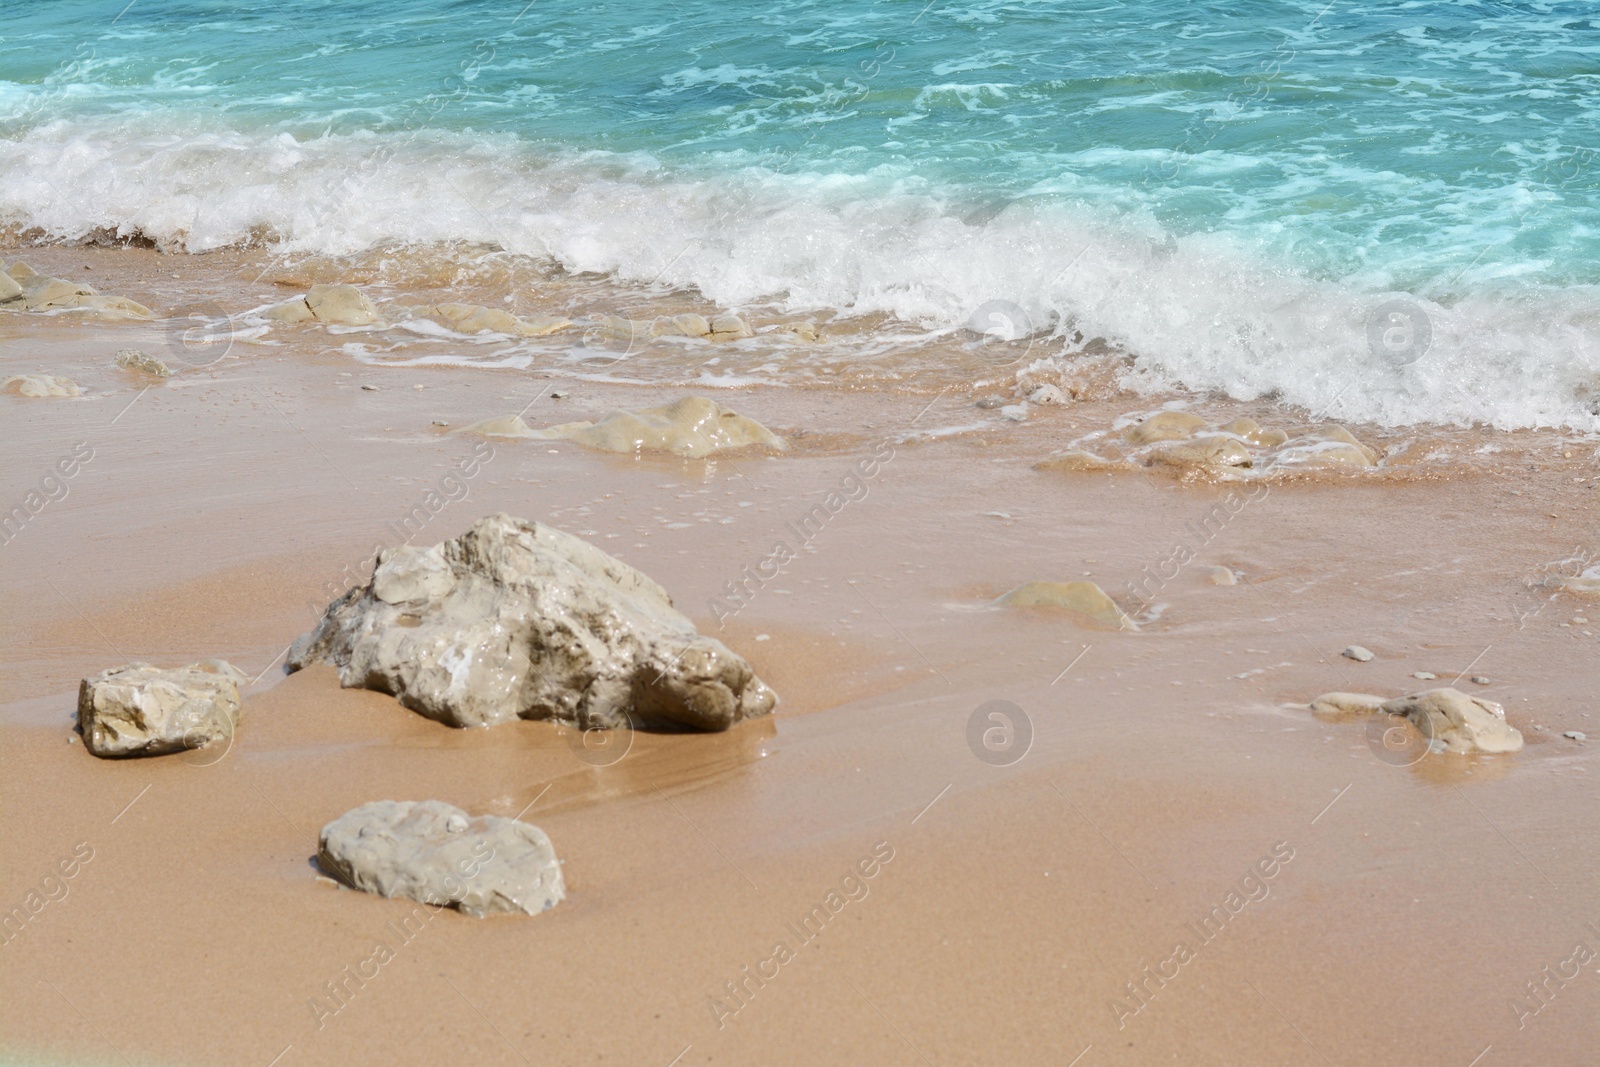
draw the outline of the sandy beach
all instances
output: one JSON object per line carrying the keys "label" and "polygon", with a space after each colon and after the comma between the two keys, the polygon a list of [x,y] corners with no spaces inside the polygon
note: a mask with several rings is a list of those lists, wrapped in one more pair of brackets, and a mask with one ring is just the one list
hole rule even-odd
{"label": "sandy beach", "polygon": [[[1216,424],[1244,416],[1297,433],[1329,419],[1282,406],[1170,391],[1138,396],[1083,373],[1072,403],[1031,407],[1020,424],[977,402],[1015,384],[1016,363],[977,374],[954,341],[891,375],[848,359],[780,387],[753,382],[787,340],[769,332],[721,349],[683,347],[621,366],[534,357],[531,366],[408,365],[379,340],[314,324],[247,337],[185,316],[213,306],[230,316],[328,279],[332,262],[284,263],[260,249],[179,258],[144,249],[13,245],[0,257],[141,301],[164,316],[148,323],[0,312],[0,375],[62,374],[85,390],[75,399],[1,398],[8,444],[3,501],[28,506],[1,549],[3,906],[26,914],[2,945],[0,1038],[11,1061],[33,1064],[591,1063],[1530,1064],[1589,1063],[1600,1005],[1595,739],[1600,736],[1600,600],[1559,586],[1600,557],[1600,469],[1593,434],[1344,424],[1389,459],[1378,468],[1229,483],[1151,468],[1090,473],[1034,466],[1124,416],[1176,403]],[[367,580],[374,548],[445,541],[499,511],[579,535],[662,583],[682,612],[747,659],[782,698],[777,713],[718,734],[623,732],[597,753],[578,732],[537,721],[454,731],[317,667],[286,676],[284,652],[348,586]],[[562,858],[569,899],[545,915],[481,919],[337,887],[313,864],[319,828],[353,806],[375,799],[432,799],[541,826]],[[159,759],[97,760],[73,732],[78,680],[130,660],[172,665],[221,656],[252,676],[232,743]],[[535,427],[706,394],[787,438],[784,454],[612,456],[562,441],[475,438],[460,428],[516,411]],[[1499,703],[1527,746],[1517,754],[1394,756],[1363,723],[1314,719],[1305,705],[1328,690],[1398,695],[1447,684]],[[994,599],[1024,582],[1081,580],[1100,584],[1138,623],[1122,631],[1044,608],[1001,609]],[[648,296],[555,276],[518,289],[519,313],[628,313]],[[352,279],[387,301],[488,300],[504,279],[470,284],[393,270]],[[987,702],[1006,701],[1027,744],[987,762],[970,725]],[[728,592],[785,537],[798,549],[775,577]],[[163,356],[177,373],[153,380],[112,363],[128,347]],[[674,296],[655,313],[703,310]]]}

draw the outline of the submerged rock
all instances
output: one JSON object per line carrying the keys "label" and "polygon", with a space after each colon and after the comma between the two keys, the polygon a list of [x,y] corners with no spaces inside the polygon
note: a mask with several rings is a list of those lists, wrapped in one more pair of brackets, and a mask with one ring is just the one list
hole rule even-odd
{"label": "submerged rock", "polygon": [[106,758],[141,755],[158,755],[203,747],[232,736],[240,715],[239,685],[247,676],[225,661],[214,660],[166,670],[142,662],[111,669],[81,681],[77,714],[87,749],[95,755]]}
{"label": "submerged rock", "polygon": [[16,375],[8,378],[0,385],[0,390],[17,396],[31,398],[77,397],[82,394],[81,388],[74,382],[67,378],[48,375]]}
{"label": "submerged rock", "polygon": [[687,397],[667,405],[636,411],[615,410],[598,422],[572,422],[544,429],[532,429],[518,416],[502,416],[478,423],[462,431],[490,436],[569,440],[599,450],[623,453],[661,451],[692,458],[748,447],[763,447],[778,450],[786,448],[784,440],[759,423],[703,397]]}
{"label": "submerged rock", "polygon": [[1506,723],[1502,705],[1465,694],[1453,688],[1439,688],[1384,702],[1381,711],[1410,719],[1424,737],[1441,744],[1450,752],[1508,753],[1521,750],[1525,744],[1521,733]]}
{"label": "submerged rock", "polygon": [[1125,630],[1138,629],[1131,618],[1096,583],[1087,581],[1054,582],[1050,581],[1035,581],[1023,584],[1002,596],[998,602],[1005,607],[1037,607],[1061,609],[1086,617],[1099,624]]}
{"label": "submerged rock", "polygon": [[370,581],[331,604],[317,628],[297,641],[289,653],[290,671],[328,660],[338,668],[342,685],[389,692],[408,708],[452,726],[494,725],[520,717],[602,728],[672,724],[713,731],[770,712],[778,699],[743,659],[714,638],[700,635],[657,583],[588,543],[550,527],[502,514],[483,518],[461,537],[427,549],[405,546],[384,551]]}
{"label": "submerged rock", "polygon": [[351,887],[390,898],[403,897],[436,906],[453,906],[474,918],[507,913],[538,914],[565,899],[562,872],[546,833],[536,827],[516,820],[494,816],[470,817],[466,812],[440,801],[378,801],[359,806],[327,824],[319,835],[318,863],[324,871]]}
{"label": "submerged rock", "polygon": [[123,349],[116,353],[114,361],[116,366],[129,370],[157,377],[170,377],[172,372],[168,366],[161,360],[142,351],[134,349]]}
{"label": "submerged rock", "polygon": [[573,326],[572,320],[548,316],[518,317],[504,310],[469,304],[449,303],[437,305],[419,306],[408,309],[413,317],[426,318],[440,323],[462,333],[475,334],[489,332],[515,336],[533,337],[550,335]]}

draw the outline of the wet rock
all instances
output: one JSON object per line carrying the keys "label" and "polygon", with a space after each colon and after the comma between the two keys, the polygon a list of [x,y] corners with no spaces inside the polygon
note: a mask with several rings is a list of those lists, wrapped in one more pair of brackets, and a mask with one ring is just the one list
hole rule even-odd
{"label": "wet rock", "polygon": [[123,349],[116,353],[114,361],[116,366],[139,373],[165,378],[171,376],[171,370],[162,360],[136,349]]}
{"label": "wet rock", "polygon": [[99,293],[88,284],[42,275],[19,261],[6,269],[6,277],[20,289],[20,293],[11,292],[10,284],[0,288],[0,303],[30,311],[43,311],[63,309],[81,310],[112,318],[151,319],[155,314],[148,308],[127,298]]}
{"label": "wet rock", "polygon": [[243,673],[224,661],[213,660],[178,668],[157,668],[147,663],[134,663],[105,671],[81,682],[77,716],[88,750],[104,758],[164,754],[203,747],[232,736],[240,715],[239,684],[247,679]]}
{"label": "wet rock", "polygon": [[544,429],[531,429],[519,416],[503,416],[476,423],[463,431],[488,436],[570,440],[590,448],[617,453],[666,452],[690,458],[700,458],[715,453],[753,447],[783,450],[787,443],[758,422],[723,407],[706,397],[687,397],[667,405],[636,411],[615,410],[598,422],[571,422]]}
{"label": "wet rock", "polygon": [[1197,430],[1206,426],[1206,421],[1197,415],[1180,411],[1160,411],[1124,432],[1125,440],[1134,445],[1144,445],[1162,441],[1177,440],[1188,437]]}
{"label": "wet rock", "polygon": [[408,308],[412,316],[435,321],[466,334],[495,333],[511,336],[537,337],[550,335],[571,327],[575,324],[569,319],[542,315],[527,317],[516,316],[506,311],[472,304],[450,303]]}
{"label": "wet rock", "polygon": [[1366,662],[1370,661],[1374,658],[1374,654],[1363,646],[1357,645],[1351,645],[1342,651],[1341,655],[1346,658],[1360,662]]}
{"label": "wet rock", "polygon": [[1208,573],[1208,581],[1212,584],[1218,586],[1234,586],[1237,581],[1237,576],[1231,569],[1219,566],[1213,566]]}
{"label": "wet rock", "polygon": [[1521,733],[1505,722],[1503,708],[1498,704],[1470,696],[1452,688],[1439,688],[1384,702],[1381,711],[1411,719],[1423,736],[1455,753],[1503,753],[1519,751],[1525,743]]}
{"label": "wet rock", "polygon": [[1082,449],[1072,449],[1048,458],[1035,465],[1034,469],[1044,471],[1097,471],[1115,469],[1119,464]]}
{"label": "wet rock", "polygon": [[512,913],[534,915],[551,908],[566,897],[561,869],[546,833],[530,824],[497,816],[470,817],[465,811],[439,801],[378,801],[359,806],[325,825],[319,836],[318,864],[325,872],[352,887],[389,898],[402,897],[435,906],[452,906],[473,917]]}
{"label": "wet rock", "polygon": [[729,341],[755,336],[752,328],[743,318],[735,314],[728,313],[714,317],[710,323],[710,338],[715,341]]}
{"label": "wet rock", "polygon": [[693,338],[706,338],[713,333],[711,322],[703,316],[693,313],[657,318],[653,324],[653,332],[658,336],[681,336]]}
{"label": "wet rock", "polygon": [[1009,421],[1018,422],[1024,422],[1028,417],[1028,410],[1026,404],[1019,404],[1003,406],[1000,410],[1001,415]]}
{"label": "wet rock", "polygon": [[337,667],[343,685],[389,692],[408,708],[452,726],[494,725],[522,717],[600,728],[672,724],[713,731],[770,712],[778,699],[741,658],[715,639],[698,634],[658,584],[588,543],[550,527],[502,514],[484,518],[459,538],[425,549],[405,545],[384,552],[369,584],[354,588],[330,606],[316,630],[298,640],[289,654],[290,671],[327,660]]}
{"label": "wet rock", "polygon": [[1036,581],[1023,584],[1002,596],[998,602],[1003,606],[1017,608],[1051,608],[1065,610],[1085,617],[1101,625],[1124,630],[1137,630],[1135,623],[1096,583],[1087,581],[1055,582],[1051,581]]}
{"label": "wet rock", "polygon": [[1322,718],[1339,719],[1378,713],[1384,701],[1384,697],[1367,694],[1344,692],[1330,692],[1313,699],[1309,706],[1312,712]]}
{"label": "wet rock", "polygon": [[1206,435],[1171,444],[1163,445],[1150,451],[1146,457],[1147,465],[1164,465],[1185,468],[1209,468],[1250,467],[1253,461],[1249,451],[1238,440],[1222,435]]}
{"label": "wet rock", "polygon": [[23,296],[24,291],[20,284],[8,274],[0,272],[0,305],[14,301]]}
{"label": "wet rock", "polygon": [[366,296],[353,285],[333,284],[320,284],[311,286],[304,299],[313,316],[320,322],[354,326],[368,325],[378,321],[376,310]]}
{"label": "wet rock", "polygon": [[1053,406],[1062,405],[1067,402],[1067,398],[1058,387],[1052,384],[1045,384],[1037,387],[1028,394],[1027,398],[1030,403],[1041,406]]}
{"label": "wet rock", "polygon": [[271,305],[263,309],[260,314],[266,321],[289,324],[302,323],[315,321],[315,317],[303,296],[291,300]]}
{"label": "wet rock", "polygon": [[82,389],[74,382],[67,378],[48,375],[17,375],[7,378],[0,386],[0,390],[20,397],[37,398],[76,397],[82,395]]}

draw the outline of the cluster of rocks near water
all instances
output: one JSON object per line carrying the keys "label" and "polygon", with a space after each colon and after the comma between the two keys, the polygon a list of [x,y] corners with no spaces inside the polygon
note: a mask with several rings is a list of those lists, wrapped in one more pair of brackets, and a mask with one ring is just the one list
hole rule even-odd
{"label": "cluster of rocks near water", "polygon": [[1358,440],[1342,425],[1326,424],[1292,437],[1283,429],[1264,427],[1251,418],[1240,418],[1215,426],[1199,415],[1179,410],[1163,410],[1151,413],[1128,426],[1088,434],[1070,447],[1036,464],[1035,469],[1047,471],[1104,471],[1164,467],[1187,477],[1202,477],[1212,480],[1236,480],[1298,471],[1363,469],[1378,465],[1380,458],[1376,450]]}
{"label": "cluster of rocks near water", "polygon": [[[331,604],[317,628],[294,643],[288,659],[291,672],[325,661],[337,670],[342,685],[392,693],[403,706],[450,726],[490,726],[520,719],[538,719],[586,729],[660,727],[720,731],[772,711],[778,699],[743,658],[715,639],[699,634],[658,583],[585,541],[547,526],[501,514],[485,517],[460,537],[426,549],[406,545],[382,553],[371,579]],[[501,913],[535,914],[557,904],[566,895],[560,865],[543,830],[512,819],[471,815],[440,801],[385,801],[360,806],[326,825],[319,838],[319,866],[346,885],[385,896],[401,896],[479,916]],[[133,663],[82,680],[77,716],[86,747],[99,758],[163,755],[231,741],[240,722],[242,672],[220,660],[173,669]]]}
{"label": "cluster of rocks near water", "polygon": [[74,310],[108,318],[151,319],[155,315],[150,309],[128,298],[100,293],[85,283],[44,275],[20,261],[9,265],[0,263],[0,310],[41,312]]}

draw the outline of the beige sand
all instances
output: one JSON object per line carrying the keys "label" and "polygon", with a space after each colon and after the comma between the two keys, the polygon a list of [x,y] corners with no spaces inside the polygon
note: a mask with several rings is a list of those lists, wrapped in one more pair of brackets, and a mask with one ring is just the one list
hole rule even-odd
{"label": "beige sand", "polygon": [[[588,383],[537,362],[531,370],[365,367],[323,340],[250,347],[147,388],[111,364],[120,347],[161,353],[161,323],[75,323],[0,316],[0,374],[58,372],[85,386],[85,397],[48,405],[2,396],[8,446],[3,499],[20,503],[81,443],[93,451],[0,547],[4,599],[2,908],[44,903],[0,949],[0,1048],[36,1062],[307,1064],[361,1063],[1414,1064],[1587,1063],[1600,1036],[1600,976],[1575,948],[1600,949],[1594,748],[1561,737],[1569,729],[1600,739],[1600,601],[1539,586],[1576,553],[1600,551],[1593,445],[1555,434],[1358,434],[1471,458],[1487,442],[1505,451],[1390,477],[1283,484],[1206,524],[1234,487],[1182,486],[1158,473],[1042,473],[1033,463],[1149,399],[1101,398],[1033,412],[1028,422],[915,441],[907,434],[976,423],[969,392],[741,389],[732,405],[792,440],[790,455],[702,460],[603,456],[563,442],[503,442],[471,478],[460,473],[470,443],[446,430],[531,403],[543,422],[668,402],[686,388]],[[745,655],[785,699],[775,716],[717,736],[635,734],[618,760],[545,723],[453,732],[370,692],[341,690],[326,667],[283,678],[273,663],[381,544],[439,541],[498,509],[576,532],[660,580],[695,621]],[[563,858],[569,900],[538,918],[478,920],[333,888],[309,864],[323,823],[369,799],[430,799],[537,823]],[[91,758],[69,733],[77,679],[128,659],[183,664],[216,655],[259,672],[232,750],[116,763]],[[1501,703],[1528,746],[1512,756],[1381,758],[1360,722],[1320,722],[1303,705],[1334,689],[1395,696],[1462,675],[1454,684]],[[166,311],[186,298],[154,253],[46,249],[27,257],[55,273],[89,262],[94,285]],[[1025,581],[1095,580],[1140,620],[1139,633],[1079,628],[1067,614],[999,609],[992,600]],[[992,699],[1020,706],[1031,743],[1008,767],[981,761],[969,746],[969,718]],[[227,261],[186,296],[251,307]],[[1205,420],[1288,421],[1260,405],[1206,403]],[[1378,654],[1363,665],[1337,655],[1353,642]],[[1229,588],[1205,580],[1217,564],[1242,576]],[[795,549],[771,579],[774,542]],[[372,971],[377,938],[394,957]]]}

